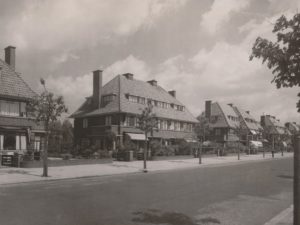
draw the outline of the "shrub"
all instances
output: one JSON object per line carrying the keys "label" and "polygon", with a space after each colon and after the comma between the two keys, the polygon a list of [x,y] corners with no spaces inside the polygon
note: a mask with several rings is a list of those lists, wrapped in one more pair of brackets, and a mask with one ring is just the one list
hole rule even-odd
{"label": "shrub", "polygon": [[162,145],[160,141],[155,140],[151,140],[150,143],[150,147],[152,156],[155,156],[160,154],[160,150],[162,149]]}

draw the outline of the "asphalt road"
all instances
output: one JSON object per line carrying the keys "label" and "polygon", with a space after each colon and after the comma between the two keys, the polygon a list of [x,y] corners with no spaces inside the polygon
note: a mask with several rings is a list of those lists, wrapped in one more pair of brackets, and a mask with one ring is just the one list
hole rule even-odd
{"label": "asphalt road", "polygon": [[132,224],[136,225],[151,224],[188,225],[205,224],[252,225],[262,225],[283,210],[292,204],[292,159],[285,159],[254,162],[231,166],[204,167],[197,169],[192,169],[153,173],[91,178],[30,183],[26,184],[0,186],[0,224],[7,225],[67,225],[113,225]]}

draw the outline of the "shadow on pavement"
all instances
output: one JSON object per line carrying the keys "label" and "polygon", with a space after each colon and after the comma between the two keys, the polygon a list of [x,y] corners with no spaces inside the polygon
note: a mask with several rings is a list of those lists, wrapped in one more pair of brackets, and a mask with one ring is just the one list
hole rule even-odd
{"label": "shadow on pavement", "polygon": [[159,224],[180,225],[199,225],[220,224],[220,221],[214,218],[210,217],[203,218],[198,220],[195,220],[188,216],[184,214],[175,212],[161,212],[158,210],[154,209],[150,209],[148,210],[143,212],[139,211],[133,213],[136,217],[132,219],[133,222],[146,223],[155,224]]}

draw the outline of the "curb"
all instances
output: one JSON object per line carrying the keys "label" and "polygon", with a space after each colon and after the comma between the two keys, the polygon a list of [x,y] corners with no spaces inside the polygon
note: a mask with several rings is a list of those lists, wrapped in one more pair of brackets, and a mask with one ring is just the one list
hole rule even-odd
{"label": "curb", "polygon": [[293,224],[293,220],[289,221],[293,216],[293,205],[290,206],[290,207],[284,210],[276,216],[266,223],[263,225],[291,225]]}
{"label": "curb", "polygon": [[[278,160],[293,157],[291,156],[284,156],[286,157],[270,158],[266,158],[254,160],[244,160],[242,159],[238,161],[226,162],[219,163],[205,164],[205,162],[201,164],[197,164],[198,166],[178,168],[164,169],[158,169],[154,170],[148,169],[148,173],[146,174],[151,174],[166,173],[172,171],[189,170],[205,168],[210,168],[226,166],[232,166],[244,164],[257,163],[261,163],[265,161],[267,161]],[[136,171],[132,171],[123,173],[105,174],[95,175],[90,175],[74,177],[56,178],[51,178],[51,176],[50,175],[47,179],[46,176],[44,179],[27,181],[17,182],[6,183],[0,184],[0,188],[2,186],[11,185],[24,184],[42,182],[48,182],[62,180],[73,180],[85,178],[102,177],[119,176],[134,175],[145,174],[142,169],[137,169]]]}

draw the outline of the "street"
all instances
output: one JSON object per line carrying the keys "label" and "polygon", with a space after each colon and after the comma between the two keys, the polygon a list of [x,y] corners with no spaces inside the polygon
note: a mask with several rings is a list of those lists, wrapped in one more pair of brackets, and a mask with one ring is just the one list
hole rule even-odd
{"label": "street", "polygon": [[42,182],[36,182],[14,185],[6,185],[0,186],[0,224],[11,225],[29,225],[54,224],[65,225],[69,224],[76,225],[86,225],[157,224],[186,225],[206,224],[256,225],[262,225],[283,210],[292,204],[292,158],[287,158],[233,165],[217,166],[141,174],[121,175]]}

